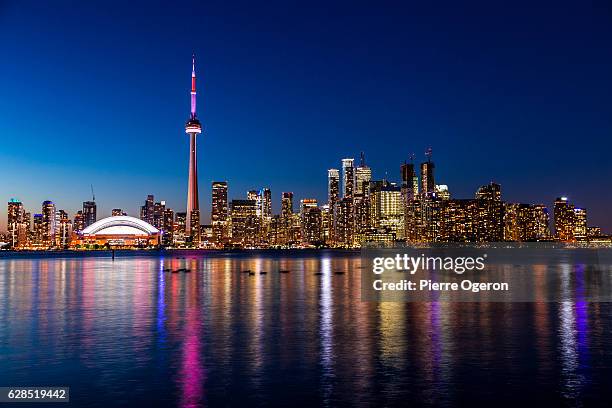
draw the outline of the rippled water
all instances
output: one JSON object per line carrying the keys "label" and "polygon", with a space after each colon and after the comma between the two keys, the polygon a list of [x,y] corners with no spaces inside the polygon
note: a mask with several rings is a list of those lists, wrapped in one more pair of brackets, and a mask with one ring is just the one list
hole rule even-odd
{"label": "rippled water", "polygon": [[[499,405],[542,402],[558,405],[607,405],[612,399],[612,306],[608,303],[377,303],[360,301],[360,254],[340,251],[252,252],[231,253],[185,252],[118,254],[114,262],[106,252],[93,255],[16,256],[0,258],[0,386],[51,385],[71,386],[71,401],[77,406],[144,406],[345,405],[467,405],[474,402]],[[186,267],[190,272],[168,272]],[[256,274],[242,273],[249,268]]]}

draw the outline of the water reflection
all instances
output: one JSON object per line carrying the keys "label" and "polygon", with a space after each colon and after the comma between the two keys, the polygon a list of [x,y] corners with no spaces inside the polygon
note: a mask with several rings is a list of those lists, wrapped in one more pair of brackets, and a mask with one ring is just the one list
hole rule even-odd
{"label": "water reflection", "polygon": [[[478,394],[484,400],[502,397],[508,402],[533,392],[549,403],[588,401],[596,396],[611,395],[605,385],[612,365],[611,344],[612,315],[610,304],[585,303],[581,281],[588,271],[584,265],[560,265],[565,290],[572,302],[522,304],[361,302],[360,260],[356,255],[330,252],[268,255],[168,253],[163,257],[150,256],[103,258],[0,259],[0,384],[69,384],[74,402],[92,406],[133,405],[149,401],[151,405],[196,406],[276,403],[290,397],[302,404],[334,406],[345,400],[355,405],[399,405],[414,400],[426,405],[456,405]],[[544,267],[534,267],[534,279],[540,279]],[[98,402],[91,400],[92,392],[99,396]]]}

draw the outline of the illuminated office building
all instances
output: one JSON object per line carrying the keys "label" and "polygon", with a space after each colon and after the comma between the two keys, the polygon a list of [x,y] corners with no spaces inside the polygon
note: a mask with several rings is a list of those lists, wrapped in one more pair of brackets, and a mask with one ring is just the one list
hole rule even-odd
{"label": "illuminated office building", "polygon": [[43,222],[42,238],[41,242],[43,247],[49,248],[55,244],[55,239],[57,222],[56,215],[56,207],[54,203],[50,201],[44,201],[42,204],[42,224]]}
{"label": "illuminated office building", "polygon": [[549,218],[548,210],[544,205],[538,204],[509,203],[505,204],[503,221],[504,227],[504,241],[524,242],[527,241],[542,241],[550,239]]}
{"label": "illuminated office building", "polygon": [[447,242],[472,242],[476,241],[476,200],[466,199],[454,199],[442,202],[442,200],[439,201],[441,214],[440,221],[439,235],[433,238],[434,241]]}
{"label": "illuminated office building", "polygon": [[26,220],[26,214],[24,210],[23,205],[19,200],[14,199],[10,199],[8,203],[8,213],[7,224],[10,240],[11,248],[18,249],[27,247],[29,235],[28,224]]}
{"label": "illuminated office building", "polygon": [[59,220],[59,225],[58,232],[56,236],[56,245],[60,248],[67,249],[70,243],[72,232],[72,223],[69,218],[67,212],[64,210],[58,210]]}
{"label": "illuminated office building", "polygon": [[281,200],[281,226],[282,244],[286,244],[296,240],[293,231],[293,211],[294,213],[293,204],[293,192],[283,192]]}
{"label": "illuminated office building", "polygon": [[190,220],[189,224],[191,227],[189,235],[191,246],[198,248],[201,242],[201,223],[200,214],[199,210],[192,209],[190,213],[189,221]]}
{"label": "illuminated office building", "polygon": [[38,248],[44,248],[44,243],[46,231],[43,214],[33,214],[33,238],[32,243],[33,247]]}
{"label": "illuminated office building", "polygon": [[164,209],[163,217],[162,234],[161,241],[163,246],[172,246],[174,243],[174,229],[175,223],[174,221],[175,215],[173,210],[169,208]]}
{"label": "illuminated office building", "polygon": [[336,240],[338,245],[345,247],[352,247],[354,244],[354,222],[353,199],[350,197],[343,197],[338,203],[337,209],[336,230]]}
{"label": "illuminated office building", "polygon": [[580,208],[574,208],[574,236],[576,240],[583,240],[587,238],[587,229],[588,231],[587,222],[587,213],[586,209]]}
{"label": "illuminated office building", "polygon": [[[358,245],[365,241],[365,235],[371,226],[371,202],[369,194],[368,195],[360,194],[356,194],[353,200],[354,221],[353,236],[354,243]],[[366,185],[369,191],[369,181]]]}
{"label": "illuminated office building", "polygon": [[321,244],[323,239],[322,222],[322,214],[316,199],[303,199],[301,202],[300,209],[301,239],[304,244],[315,245]]}
{"label": "illuminated office building", "polygon": [[334,238],[335,223],[336,217],[336,209],[338,201],[340,197],[340,186],[339,169],[328,169],[328,199],[329,215],[330,221],[329,231],[327,239],[330,242],[332,242]]}
{"label": "illuminated office building", "polygon": [[264,188],[259,191],[260,202],[261,202],[260,206],[260,210],[262,217],[266,218],[270,218],[272,215],[272,207],[271,190],[268,188]]}
{"label": "illuminated office building", "polygon": [[186,227],[186,223],[187,213],[185,212],[177,212],[175,220],[173,237],[175,246],[181,246],[185,244],[187,239]]}
{"label": "illuminated office building", "polygon": [[343,193],[343,198],[349,198],[353,197],[354,192],[355,188],[354,187],[355,179],[354,158],[348,158],[342,159],[343,181],[342,189]]}
{"label": "illuminated office building", "polygon": [[564,242],[571,242],[575,241],[574,233],[575,231],[575,209],[574,205],[569,203],[567,197],[560,197],[555,200],[554,207],[555,239]]}
{"label": "illuminated office building", "polygon": [[480,187],[475,194],[476,199],[475,208],[476,214],[474,215],[475,223],[475,241],[480,242],[499,242],[503,240],[504,233],[503,228],[503,213],[504,207],[501,198],[501,185],[492,182],[487,185]]}
{"label": "illuminated office building", "polygon": [[217,181],[212,183],[212,201],[211,218],[213,233],[213,241],[216,246],[222,247],[225,242],[227,242],[229,233],[228,228],[228,187],[227,182]]}
{"label": "illuminated office building", "polygon": [[435,188],[435,195],[441,200],[449,200],[451,197],[449,190],[447,185],[436,185]]}
{"label": "illuminated office building", "polygon": [[112,209],[111,214],[111,216],[126,216],[127,214],[123,210],[119,208],[114,208],[116,209]]}
{"label": "illuminated office building", "polygon": [[258,219],[255,200],[232,200],[231,203],[231,239],[233,244],[247,247],[251,247],[255,245],[257,241],[258,225]]}

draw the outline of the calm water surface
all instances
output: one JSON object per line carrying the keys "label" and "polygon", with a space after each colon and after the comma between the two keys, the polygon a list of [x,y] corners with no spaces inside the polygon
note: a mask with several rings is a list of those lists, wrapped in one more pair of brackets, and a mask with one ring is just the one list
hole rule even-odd
{"label": "calm water surface", "polygon": [[[113,262],[109,254],[42,256],[36,254],[0,257],[0,386],[51,385],[71,386],[71,405],[99,407],[120,406],[286,406],[290,405],[319,406],[467,405],[471,403],[506,405],[542,403],[571,406],[609,405],[612,401],[612,306],[608,303],[370,303],[360,301],[360,254],[335,251],[253,252],[230,253],[184,252],[118,254]],[[167,272],[186,267],[191,272]],[[254,271],[255,275],[240,272],[247,269]],[[279,269],[291,270],[281,275]]]}

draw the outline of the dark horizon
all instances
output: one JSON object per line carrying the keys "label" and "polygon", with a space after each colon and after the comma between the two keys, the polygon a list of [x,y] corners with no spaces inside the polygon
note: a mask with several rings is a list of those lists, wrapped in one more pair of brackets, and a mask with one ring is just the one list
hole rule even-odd
{"label": "dark horizon", "polygon": [[[554,199],[563,195],[589,212],[589,223],[612,233],[608,210],[612,192],[607,188],[612,172],[607,154],[612,146],[611,57],[608,44],[612,34],[612,14],[606,5],[507,5],[476,3],[432,8],[389,3],[372,8],[358,4],[312,4],[307,10],[282,3],[261,5],[183,4],[166,9],[156,5],[122,4],[91,5],[67,3],[48,5],[7,2],[0,4],[0,35],[7,63],[0,66],[5,96],[0,102],[0,131],[5,137],[0,157],[10,175],[0,187],[0,199],[18,198],[31,213],[39,212],[41,202],[50,199],[72,216],[91,195],[90,184],[94,184],[100,219],[118,207],[135,216],[149,193],[178,211],[186,210],[188,138],[183,129],[189,114],[189,93],[192,52],[198,57],[198,114],[205,131],[199,139],[199,187],[203,222],[209,223],[211,181],[228,180],[230,198],[245,198],[247,190],[268,187],[272,189],[274,211],[278,213],[281,191],[294,191],[296,200],[310,197],[326,201],[327,168],[340,168],[340,159],[365,153],[375,179],[399,180],[399,167],[413,152],[421,162],[426,148],[432,146],[438,184],[447,184],[454,198],[471,198],[479,187],[493,180],[501,185],[504,202],[544,203],[551,212]],[[0,229],[6,229],[6,217],[0,217]]]}

